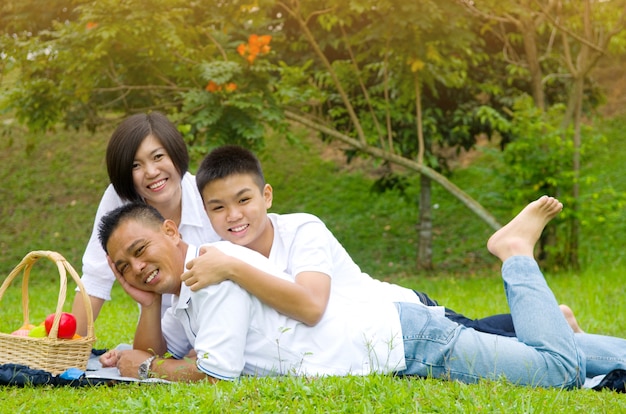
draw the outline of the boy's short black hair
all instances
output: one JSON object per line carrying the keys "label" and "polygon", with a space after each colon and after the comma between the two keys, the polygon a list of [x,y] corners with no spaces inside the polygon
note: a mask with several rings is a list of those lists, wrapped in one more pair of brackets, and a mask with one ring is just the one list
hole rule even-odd
{"label": "boy's short black hair", "polygon": [[237,174],[247,174],[252,175],[261,192],[265,184],[265,180],[260,161],[250,150],[236,145],[226,145],[217,148],[210,152],[203,160],[196,174],[196,180],[197,186],[201,194],[206,186],[215,180],[225,178]]}
{"label": "boy's short black hair", "polygon": [[134,219],[150,226],[157,227],[161,225],[165,220],[156,208],[144,203],[138,202],[126,204],[111,211],[102,217],[98,229],[98,237],[104,250],[108,255],[107,244],[112,234],[124,220]]}

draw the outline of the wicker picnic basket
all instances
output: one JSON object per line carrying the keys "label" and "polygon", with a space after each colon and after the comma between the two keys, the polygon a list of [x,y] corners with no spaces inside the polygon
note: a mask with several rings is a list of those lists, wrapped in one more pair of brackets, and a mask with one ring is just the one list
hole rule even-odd
{"label": "wicker picnic basket", "polygon": [[[28,280],[32,266],[41,258],[47,258],[56,263],[60,278],[60,287],[54,321],[48,336],[41,338],[13,335],[5,333],[0,333],[0,364],[11,363],[27,365],[31,368],[48,371],[55,375],[63,372],[69,368],[74,367],[85,370],[95,340],[93,320],[93,314],[89,298],[79,277],[71,265],[58,253],[50,251],[32,251],[19,263],[5,280],[0,289],[0,301],[11,283],[23,269],[24,273],[22,284],[22,307],[24,326],[29,324]],[[66,299],[67,281],[66,272],[68,272],[77,284],[82,295],[87,317],[87,336],[76,339],[58,339],[58,331],[63,305]]]}

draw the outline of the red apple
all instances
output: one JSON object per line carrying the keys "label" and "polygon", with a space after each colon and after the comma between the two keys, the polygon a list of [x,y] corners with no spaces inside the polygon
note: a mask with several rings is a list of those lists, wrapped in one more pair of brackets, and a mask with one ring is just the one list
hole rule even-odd
{"label": "red apple", "polygon": [[[58,338],[63,339],[72,339],[76,331],[76,318],[71,313],[63,312],[61,314],[58,331]],[[47,316],[45,320],[45,327],[47,334],[49,334],[53,324],[55,315],[54,313]]]}

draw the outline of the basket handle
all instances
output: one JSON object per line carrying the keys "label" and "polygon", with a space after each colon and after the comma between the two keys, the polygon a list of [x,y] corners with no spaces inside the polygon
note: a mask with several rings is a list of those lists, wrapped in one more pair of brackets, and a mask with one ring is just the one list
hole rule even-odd
{"label": "basket handle", "polygon": [[42,258],[46,258],[56,263],[59,272],[60,282],[60,287],[54,321],[48,336],[50,338],[57,338],[61,315],[66,296],[67,286],[67,278],[66,273],[69,272],[72,278],[78,286],[83,299],[87,318],[87,337],[94,337],[94,331],[93,312],[91,307],[91,303],[80,278],[69,262],[59,253],[52,251],[32,251],[26,255],[18,265],[13,270],[5,280],[0,288],[0,301],[11,282],[18,276],[21,270],[24,270],[24,275],[22,283],[22,306],[24,321],[24,325],[30,324],[29,315],[28,284],[31,269],[35,262]]}

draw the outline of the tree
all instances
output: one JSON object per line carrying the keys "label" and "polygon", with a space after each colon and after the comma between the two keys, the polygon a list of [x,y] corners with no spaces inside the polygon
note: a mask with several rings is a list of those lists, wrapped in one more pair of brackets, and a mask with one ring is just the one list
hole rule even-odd
{"label": "tree", "polygon": [[237,45],[251,45],[254,34],[230,22],[249,20],[245,7],[215,7],[208,9],[203,5],[177,0],[131,0],[123,2],[105,0],[81,4],[71,13],[73,20],[49,22],[52,28],[37,35],[19,34],[4,38],[10,52],[10,64],[20,74],[14,87],[2,99],[18,120],[34,130],[46,130],[63,122],[66,126],[77,128],[84,126],[91,130],[134,112],[156,110],[164,111],[180,124],[191,146],[214,145],[228,141],[256,148],[262,146],[265,124],[281,131],[286,131],[286,123],[275,103],[267,79],[272,68],[264,61],[271,49],[270,39],[252,59],[250,51],[237,52]]}
{"label": "tree", "polygon": [[[287,121],[299,123],[348,145],[347,157],[365,154],[382,163],[386,171],[377,184],[403,188],[403,169],[421,174],[420,222],[422,230],[420,266],[429,267],[429,191],[431,180],[441,185],[493,228],[500,227],[494,217],[480,204],[446,178],[448,167],[444,149],[472,148],[477,133],[500,134],[505,143],[516,138],[510,123],[515,97],[528,88],[517,69],[501,77],[506,60],[494,58],[499,32],[494,30],[481,37],[475,29],[476,20],[467,19],[457,2],[368,0],[302,2],[298,0],[264,0],[233,2],[211,1],[189,3],[182,0],[107,0],[78,4],[65,20],[55,20],[35,35],[19,33],[1,38],[7,52],[3,62],[19,74],[16,87],[0,98],[16,117],[30,128],[44,130],[62,123],[69,127],[94,129],[137,111],[162,110],[177,122],[192,150],[204,152],[226,141],[258,149],[268,126],[288,136]],[[510,40],[510,44],[519,55],[519,46]]]}
{"label": "tree", "polygon": [[[575,268],[579,267],[578,242],[580,236],[579,203],[580,193],[579,186],[581,162],[583,111],[586,96],[585,89],[589,82],[589,74],[601,58],[609,53],[611,47],[623,47],[623,39],[618,37],[624,30],[626,23],[626,2],[619,0],[604,2],[585,0],[577,2],[558,0],[533,0],[483,1],[479,3],[468,0],[456,0],[472,13],[483,19],[487,30],[495,34],[502,42],[504,53],[513,70],[527,72],[530,78],[532,94],[536,106],[541,110],[558,102],[546,102],[546,89],[557,80],[566,82],[568,92],[565,100],[566,106],[561,122],[561,136],[566,137],[568,128],[572,128],[571,180],[569,205],[572,212],[570,216],[568,240],[566,247],[566,264]],[[547,189],[556,194],[560,192],[558,188]],[[523,49],[517,47],[521,43]]]}
{"label": "tree", "polygon": [[[302,123],[348,144],[354,153],[367,154],[386,163],[416,171],[442,185],[493,227],[500,226],[487,210],[443,176],[442,162],[428,150],[435,143],[446,146],[445,139],[453,137],[468,148],[474,141],[465,126],[454,133],[442,133],[436,116],[443,114],[431,105],[421,105],[424,96],[436,97],[445,86],[460,88],[465,78],[466,62],[470,57],[466,30],[452,18],[459,13],[439,8],[435,2],[409,4],[396,1],[352,1],[348,3],[333,1],[304,7],[299,1],[236,3],[211,2],[211,8],[206,4],[159,0],[130,0],[120,3],[109,0],[84,4],[73,10],[71,19],[53,23],[45,35],[16,37],[11,54],[20,72],[19,82],[5,99],[19,120],[34,129],[47,130],[62,121],[68,126],[93,129],[136,111],[163,110],[178,122],[191,147],[205,150],[226,140],[254,147],[262,145],[264,126],[286,131],[285,119]],[[310,109],[322,107],[331,116],[322,122],[302,116]],[[273,66],[261,48],[276,50],[275,45],[281,46],[281,65]],[[309,50],[314,53],[289,54],[289,46]],[[252,44],[271,37],[271,45]],[[458,47],[445,42],[454,35]],[[296,110],[281,112],[285,106]]]}
{"label": "tree", "polygon": [[62,22],[75,19],[77,16],[75,8],[79,3],[86,3],[86,0],[34,0],[30,1],[14,0],[4,0],[0,6],[0,32],[10,35],[20,33],[24,33],[31,36],[37,35],[44,31],[52,29],[53,22]]}
{"label": "tree", "polygon": [[[493,126],[480,122],[477,115],[480,102],[475,96],[480,91],[467,85],[469,68],[485,59],[483,54],[472,52],[470,45],[475,38],[463,22],[456,18],[460,13],[453,4],[443,8],[434,2],[364,1],[309,3],[297,1],[278,1],[278,7],[287,14],[286,29],[294,33],[302,33],[314,56],[310,58],[321,64],[311,69],[321,81],[316,85],[326,92],[320,105],[327,116],[323,119],[307,119],[307,126],[339,139],[350,146],[350,155],[358,152],[381,158],[390,165],[396,164],[420,173],[422,178],[420,206],[420,252],[418,256],[418,267],[430,268],[430,180],[436,181],[462,201],[495,229],[499,226],[496,220],[466,194],[453,186],[442,173],[447,167],[445,158],[433,152],[434,148],[460,147],[469,148],[474,145],[476,133],[489,131]],[[395,178],[390,168],[389,175],[381,176],[382,181],[396,185],[403,182]],[[287,113],[290,119],[303,122],[302,117]],[[291,41],[300,52],[306,49],[299,44]],[[302,53],[297,58],[302,62]]]}

